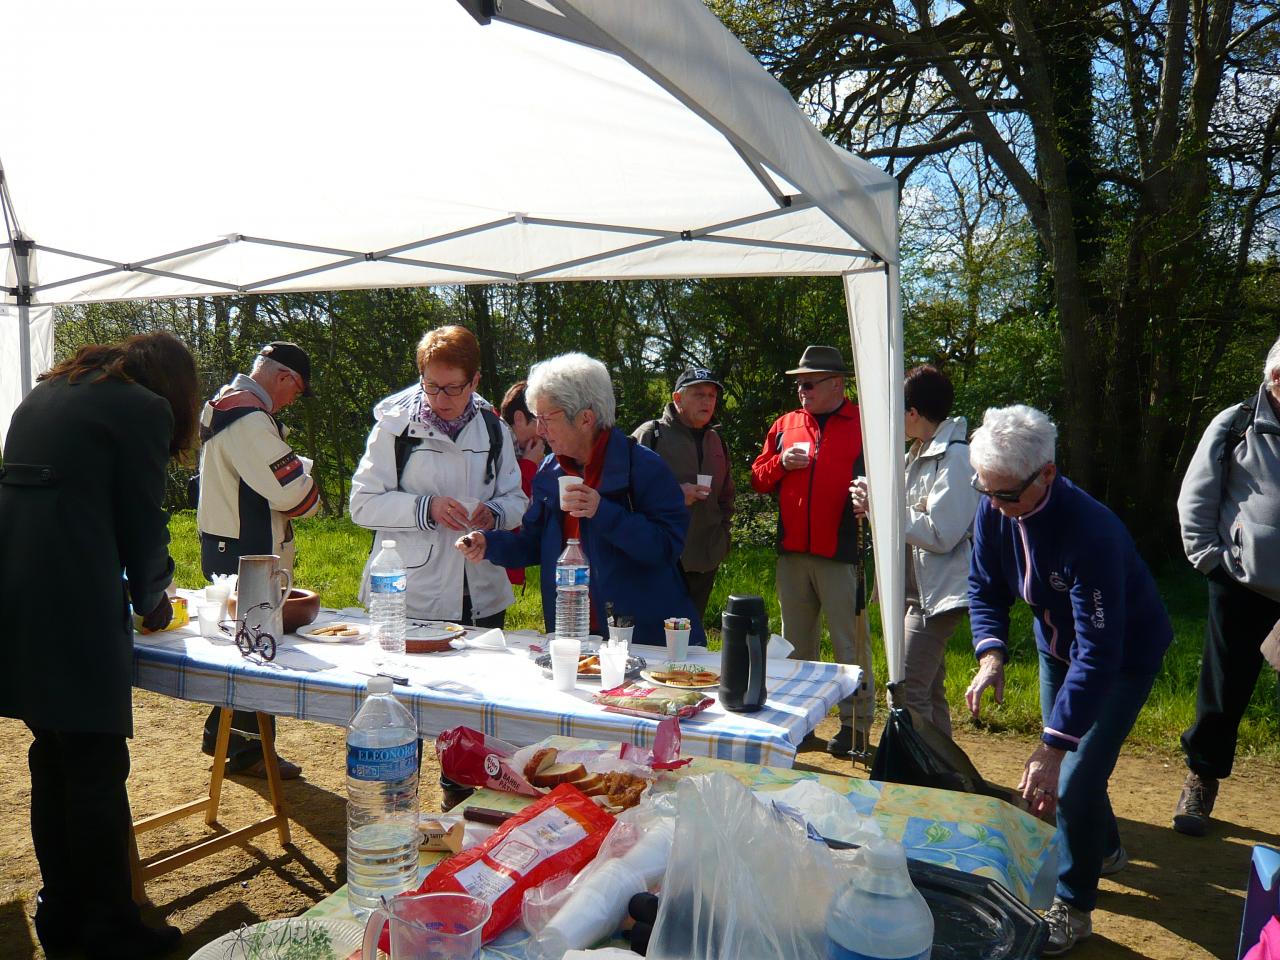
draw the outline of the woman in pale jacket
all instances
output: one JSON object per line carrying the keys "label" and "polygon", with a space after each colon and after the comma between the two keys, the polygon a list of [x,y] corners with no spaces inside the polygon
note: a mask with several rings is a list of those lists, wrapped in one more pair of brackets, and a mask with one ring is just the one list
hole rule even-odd
{"label": "woman in pale jacket", "polygon": [[[955,393],[948,377],[929,364],[910,369],[905,380],[905,433],[912,443],[906,457],[907,546],[904,681],[895,698],[895,706],[906,706],[950,737],[951,723],[945,692],[945,655],[948,642],[967,611],[972,524],[980,496],[972,487],[965,418],[949,416]],[[850,487],[855,509],[860,515],[866,511],[866,482],[861,478]]]}
{"label": "woman in pale jacket", "polygon": [[416,348],[420,382],[377,403],[374,425],[351,485],[350,508],[354,522],[375,532],[374,549],[362,575],[361,600],[367,601],[369,566],[381,540],[394,539],[407,573],[407,609],[409,617],[452,621],[484,627],[502,626],[514,596],[504,569],[486,562],[469,566],[452,546],[460,532],[515,528],[528,505],[509,429],[477,393],[480,348],[473,334],[461,326],[447,326],[427,332]]}

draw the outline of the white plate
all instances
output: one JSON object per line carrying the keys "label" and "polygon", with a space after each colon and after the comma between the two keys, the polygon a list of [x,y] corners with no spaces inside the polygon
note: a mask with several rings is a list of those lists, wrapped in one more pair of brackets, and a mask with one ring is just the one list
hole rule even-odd
{"label": "white plate", "polygon": [[697,685],[675,684],[656,679],[652,676],[655,671],[650,669],[642,670],[639,675],[648,682],[673,689],[692,690],[712,689],[719,687],[720,677],[720,671],[713,667],[690,662],[666,662],[655,672],[662,673],[680,672],[689,673],[697,673],[702,672],[714,674],[716,679],[712,682]]}
{"label": "white plate", "polygon": [[[313,642],[334,643],[361,643],[368,639],[369,633],[369,625],[346,620],[336,619],[323,623],[309,625],[296,631],[297,635]],[[345,624],[360,631],[357,636],[348,637],[317,634],[315,631],[327,628],[338,624]]]}
{"label": "white plate", "polygon": [[456,638],[462,637],[468,628],[455,623],[429,620],[425,621],[415,620],[408,620],[404,639],[425,641]]}
{"label": "white plate", "polygon": [[[331,949],[305,953],[306,960],[344,960],[363,943],[363,927],[353,922],[330,919],[300,917],[267,921],[226,933],[203,947],[191,956],[190,960],[282,960],[286,957],[304,956],[295,940],[305,941],[308,937],[321,940],[327,935]],[[295,953],[289,953],[291,945]],[[256,944],[258,949],[250,949]]]}

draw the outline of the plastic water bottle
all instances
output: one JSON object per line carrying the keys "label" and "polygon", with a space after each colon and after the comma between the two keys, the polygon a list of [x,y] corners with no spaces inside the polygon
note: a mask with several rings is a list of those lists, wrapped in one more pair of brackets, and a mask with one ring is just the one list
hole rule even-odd
{"label": "plastic water bottle", "polygon": [[403,655],[405,651],[407,577],[403,562],[396,550],[396,540],[381,540],[381,549],[374,559],[370,569],[369,611],[371,622],[371,636],[385,655]]}
{"label": "plastic water bottle", "polygon": [[348,799],[347,858],[348,901],[352,912],[364,919],[385,896],[389,897],[412,889],[416,883],[420,837],[418,826],[418,731],[411,713],[392,695],[392,680],[386,677],[372,677],[368,683],[368,697],[349,725],[347,737],[347,779]]}
{"label": "plastic water bottle", "polygon": [[933,943],[934,923],[930,909],[911,881],[902,844],[878,837],[862,847],[857,859],[858,873],[833,899],[826,922],[828,960],[929,960]]}
{"label": "plastic water bottle", "polygon": [[585,643],[590,632],[589,564],[578,539],[570,538],[556,564],[556,637],[577,638]]}

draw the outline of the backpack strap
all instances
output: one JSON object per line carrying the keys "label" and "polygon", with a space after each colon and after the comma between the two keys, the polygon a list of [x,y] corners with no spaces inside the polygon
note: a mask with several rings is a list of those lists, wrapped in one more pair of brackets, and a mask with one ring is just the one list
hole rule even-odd
{"label": "backpack strap", "polygon": [[1249,398],[1241,402],[1229,422],[1222,450],[1218,459],[1221,473],[1222,497],[1226,496],[1228,477],[1234,451],[1244,440],[1257,412],[1258,395],[1256,393]]}
{"label": "backpack strap", "polygon": [[[501,419],[489,409],[482,407],[479,413],[486,427],[489,441],[489,447],[486,459],[484,480],[485,484],[494,483],[498,474],[502,460],[503,440]],[[407,461],[415,448],[421,443],[421,438],[410,437],[403,433],[394,437],[397,485],[401,480]]]}

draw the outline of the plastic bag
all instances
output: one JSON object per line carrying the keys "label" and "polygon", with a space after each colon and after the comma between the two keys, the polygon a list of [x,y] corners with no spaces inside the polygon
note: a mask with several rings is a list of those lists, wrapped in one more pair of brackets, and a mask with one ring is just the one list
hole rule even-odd
{"label": "plastic bag", "polygon": [[672,794],[647,798],[640,806],[619,814],[594,861],[574,878],[560,876],[526,893],[522,909],[523,926],[533,935],[528,951],[529,960],[560,960],[566,950],[586,948],[616,932],[625,918],[630,897],[654,888],[665,875],[675,831],[675,812]]}
{"label": "plastic bag", "polygon": [[900,783],[990,796],[1024,807],[1015,793],[985,781],[964,751],[931,723],[907,708],[892,708],[889,713],[871,771],[871,779],[884,782]]}
{"label": "plastic bag", "polygon": [[807,838],[804,827],[770,807],[753,801],[752,793],[734,778],[720,773],[683,779],[677,786],[677,824],[658,912],[647,955],[652,960],[748,960],[755,957],[784,957],[790,960],[826,960],[825,914],[839,881],[828,848]]}
{"label": "plastic bag", "polygon": [[755,796],[760,802],[777,805],[784,814],[795,814],[812,829],[810,836],[861,845],[870,839],[883,836],[879,826],[874,819],[860,815],[847,797],[813,780],[801,780],[782,790],[756,791]]}

